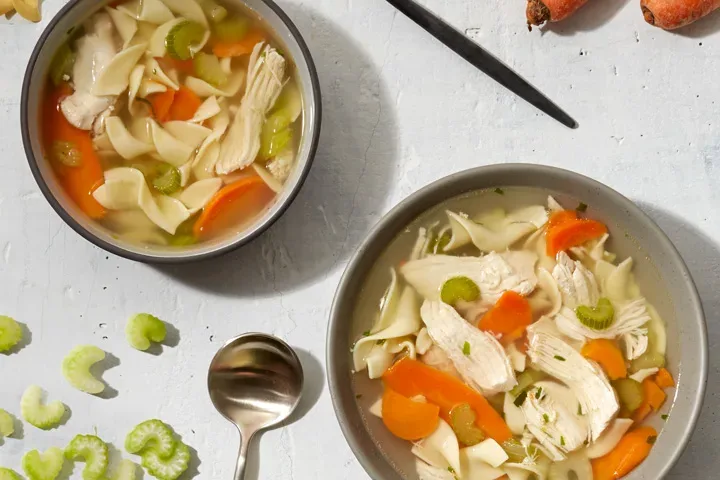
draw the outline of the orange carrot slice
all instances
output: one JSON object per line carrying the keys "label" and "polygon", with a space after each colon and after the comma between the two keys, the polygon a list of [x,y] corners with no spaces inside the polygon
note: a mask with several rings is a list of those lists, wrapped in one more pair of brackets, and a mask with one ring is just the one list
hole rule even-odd
{"label": "orange carrot slice", "polygon": [[476,424],[488,436],[501,443],[511,438],[512,434],[509,428],[503,419],[480,393],[466,385],[458,379],[418,361],[405,357],[394,364],[383,376],[385,386],[408,398],[418,395],[423,395],[431,403],[440,407],[440,416],[448,422],[450,410],[458,404],[467,403],[472,407],[476,414]]}
{"label": "orange carrot slice", "polygon": [[153,115],[158,122],[163,123],[168,121],[170,110],[173,104],[176,94],[176,92],[169,87],[168,90],[164,92],[153,93],[153,94],[147,96],[147,100],[152,104]]}
{"label": "orange carrot slice", "polygon": [[[82,211],[91,218],[96,219],[102,218],[107,211],[96,201],[92,194],[95,189],[104,183],[104,177],[101,164],[93,145],[90,132],[78,129],[69,123],[59,108],[60,101],[65,97],[73,93],[69,85],[63,84],[50,90],[49,97],[45,103],[43,117],[43,130],[45,153],[49,158],[61,184],[66,192]],[[54,146],[57,142],[68,143],[79,155],[79,166],[67,166],[52,158]]]}
{"label": "orange carrot slice", "polygon": [[230,227],[250,218],[261,210],[275,194],[258,175],[250,175],[234,182],[219,190],[205,207],[193,227],[194,234],[198,238],[225,227]]}
{"label": "orange carrot slice", "polygon": [[642,383],[644,399],[644,402],[650,405],[654,411],[658,411],[662,406],[665,401],[667,396],[663,390],[655,383],[652,378],[646,378]]}
{"label": "orange carrot slice", "polygon": [[548,230],[558,226],[571,221],[577,220],[577,211],[573,210],[563,210],[561,211],[554,212],[549,216],[548,225]]}
{"label": "orange carrot slice", "polygon": [[430,403],[416,402],[399,394],[390,388],[386,388],[382,400],[382,416],[383,422],[390,432],[400,438],[407,440],[417,440],[429,436],[437,427],[439,419],[439,407]]}
{"label": "orange carrot slice", "polygon": [[478,325],[478,329],[489,332],[500,338],[510,342],[514,341],[521,337],[527,326],[532,323],[532,309],[527,299],[521,295],[513,291],[506,291],[495,304],[481,319]]}
{"label": "orange carrot slice", "polygon": [[174,99],[168,113],[168,121],[187,121],[193,118],[202,103],[201,98],[186,86],[180,86],[179,90],[175,92]]}
{"label": "orange carrot slice", "polygon": [[606,339],[595,339],[587,342],[582,348],[581,353],[583,356],[596,362],[600,365],[611,380],[627,377],[627,370],[624,358],[621,351],[613,341]]}
{"label": "orange carrot slice", "polygon": [[675,383],[669,371],[665,368],[661,368],[658,372],[655,377],[655,382],[659,387],[664,388],[671,388],[675,386]]}
{"label": "orange carrot slice", "polygon": [[652,411],[652,407],[644,400],[640,407],[636,411],[632,413],[632,420],[637,424],[641,423]]}
{"label": "orange carrot slice", "polygon": [[265,35],[260,29],[253,29],[242,40],[235,42],[217,42],[213,47],[213,53],[218,57],[236,57],[250,54],[258,43],[265,41]]}
{"label": "orange carrot slice", "polygon": [[548,255],[554,257],[557,253],[582,244],[602,236],[608,231],[606,226],[600,222],[588,219],[577,219],[573,220],[567,220],[548,228],[546,236],[547,250]]}
{"label": "orange carrot slice", "polygon": [[611,480],[618,479],[626,475],[639,465],[649,454],[657,434],[654,428],[645,426],[636,429],[625,434],[615,448],[606,455],[602,457],[592,460],[593,476],[593,480]]}

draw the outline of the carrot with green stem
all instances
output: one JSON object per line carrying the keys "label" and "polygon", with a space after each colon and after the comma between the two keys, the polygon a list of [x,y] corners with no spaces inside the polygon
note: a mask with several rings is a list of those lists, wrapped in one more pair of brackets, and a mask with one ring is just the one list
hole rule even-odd
{"label": "carrot with green stem", "polygon": [[686,26],[720,8],[720,0],[641,0],[641,8],[645,21],[651,25],[667,30],[671,30]]}

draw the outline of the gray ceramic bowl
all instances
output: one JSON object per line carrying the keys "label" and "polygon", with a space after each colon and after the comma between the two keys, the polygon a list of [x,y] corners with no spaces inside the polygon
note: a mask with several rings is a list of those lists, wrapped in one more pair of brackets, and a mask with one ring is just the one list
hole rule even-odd
{"label": "gray ceramic bowl", "polygon": [[[446,200],[472,191],[500,187],[537,187],[554,196],[564,205],[575,205],[582,201],[591,207],[587,213],[609,225],[613,248],[622,257],[633,256],[636,262],[634,272],[643,291],[665,319],[668,329],[668,367],[678,383],[676,396],[667,423],[655,418],[654,426],[662,431],[648,459],[627,478],[632,479],[659,479],[667,474],[686,446],[701,409],[707,375],[708,362],[706,328],[701,304],[692,279],[678,251],[656,224],[627,198],[600,183],[575,173],[546,166],[511,164],[504,164],[477,168],[452,175],[425,187],[402,202],[380,221],[352,258],[341,280],[330,315],[327,352],[328,380],[335,411],[344,435],[361,464],[372,478],[389,480],[416,479],[408,442],[394,438],[384,427],[381,420],[367,414],[367,408],[375,399],[374,395],[355,396],[371,389],[365,375],[353,375],[350,349],[353,342],[370,326],[370,321],[352,321],[357,297],[373,265],[387,246],[412,220]],[[653,289],[647,286],[659,281],[663,288]],[[379,393],[379,382],[373,382]],[[381,285],[379,296],[386,286]]]}
{"label": "gray ceramic bowl", "polygon": [[21,126],[24,146],[31,170],[43,194],[54,209],[69,226],[92,243],[112,253],[134,260],[152,263],[181,263],[218,256],[246,244],[271,226],[284,212],[297,195],[309,171],[316,152],[320,133],[321,117],[321,96],[317,72],[309,50],[299,31],[282,9],[271,0],[222,0],[227,4],[234,4],[248,8],[254,12],[266,22],[295,63],[304,106],[303,135],[297,158],[297,163],[284,188],[267,211],[253,223],[241,231],[212,241],[185,248],[151,248],[120,241],[112,236],[109,231],[86,217],[67,196],[57,181],[49,164],[45,161],[40,136],[40,109],[49,66],[58,46],[64,42],[76,27],[93,14],[108,4],[111,0],[70,0],[52,20],[41,36],[30,58],[23,84],[21,106]]}

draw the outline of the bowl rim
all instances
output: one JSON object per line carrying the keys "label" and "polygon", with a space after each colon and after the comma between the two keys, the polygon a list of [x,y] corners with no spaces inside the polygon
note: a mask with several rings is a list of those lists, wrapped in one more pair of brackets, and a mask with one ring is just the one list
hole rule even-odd
{"label": "bowl rim", "polygon": [[[369,270],[362,268],[369,250],[373,250],[377,237],[401,222],[403,228],[408,223],[404,218],[407,210],[413,210],[428,199],[439,196],[452,186],[483,177],[514,174],[532,178],[536,175],[563,177],[569,181],[578,182],[621,205],[624,210],[650,231],[650,235],[655,236],[668,255],[665,261],[674,263],[690,295],[689,300],[694,309],[688,323],[690,328],[694,329],[700,338],[697,362],[699,368],[696,382],[687,385],[695,390],[689,395],[689,414],[679,439],[675,438],[671,456],[664,457],[663,465],[657,468],[658,479],[666,476],[687,447],[703,406],[708,374],[708,350],[707,327],[701,300],[694,281],[684,260],[675,246],[662,229],[647,214],[628,198],[603,183],[576,172],[552,166],[520,163],[507,163],[475,167],[446,176],[423,187],[404,199],[383,216],[371,230],[349,260],[340,280],[329,313],[326,350],[327,380],[334,411],[342,432],[354,455],[371,478],[382,478],[387,475],[377,462],[389,463],[385,457],[381,460],[373,460],[363,451],[360,438],[368,434],[363,425],[363,432],[358,432],[348,420],[358,413],[355,405],[344,403],[342,397],[347,372],[336,365],[335,358],[339,355],[349,355],[342,348],[341,336],[349,333],[343,329],[347,319],[343,316],[349,294],[355,294],[358,271],[365,276]],[[455,195],[464,193],[458,190]],[[488,187],[477,187],[476,190]]]}
{"label": "bowl rim", "polygon": [[[150,254],[127,250],[118,244],[108,242],[100,238],[82,226],[59,202],[44,179],[33,151],[28,124],[29,120],[29,100],[31,79],[37,63],[38,58],[48,39],[60,21],[81,2],[87,0],[70,0],[51,20],[40,36],[29,59],[24,76],[21,92],[20,123],[23,145],[28,163],[33,176],[43,195],[54,210],[68,226],[88,241],[108,252],[130,260],[151,264],[179,264],[192,263],[218,257],[246,245],[269,229],[286,211],[298,195],[308,176],[316,155],[319,143],[322,121],[322,95],[316,66],[309,48],[298,28],[281,7],[273,0],[259,0],[272,10],[286,27],[297,44],[307,65],[314,98],[313,107],[315,112],[307,160],[294,184],[280,206],[260,223],[256,225],[250,233],[240,231],[239,238],[219,248],[197,254],[165,256]],[[111,0],[106,0],[95,6],[100,9]],[[245,0],[239,0],[245,5]]]}

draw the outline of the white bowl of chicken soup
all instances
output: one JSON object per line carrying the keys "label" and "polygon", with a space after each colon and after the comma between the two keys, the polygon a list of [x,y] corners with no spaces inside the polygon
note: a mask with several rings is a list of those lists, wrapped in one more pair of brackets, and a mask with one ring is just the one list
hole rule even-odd
{"label": "white bowl of chicken soup", "polygon": [[112,1],[71,0],[49,24],[31,56],[22,91],[23,140],[33,174],[50,204],[72,228],[99,247],[134,260],[171,263],[212,257],[243,245],[269,227],[281,215],[296,196],[308,172],[316,150],[320,130],[321,106],[317,75],[310,53],[298,30],[280,8],[270,0],[128,0]]}
{"label": "white bowl of chicken soup", "polygon": [[328,377],[335,410],[349,444],[372,479],[563,479],[662,479],[683,451],[699,414],[707,376],[707,344],[704,317],[696,289],[681,258],[664,233],[628,199],[598,182],[571,172],[543,166],[506,164],[478,168],[452,175],[418,191],[392,210],[375,228],[353,257],[342,279],[332,309],[328,335]]}

